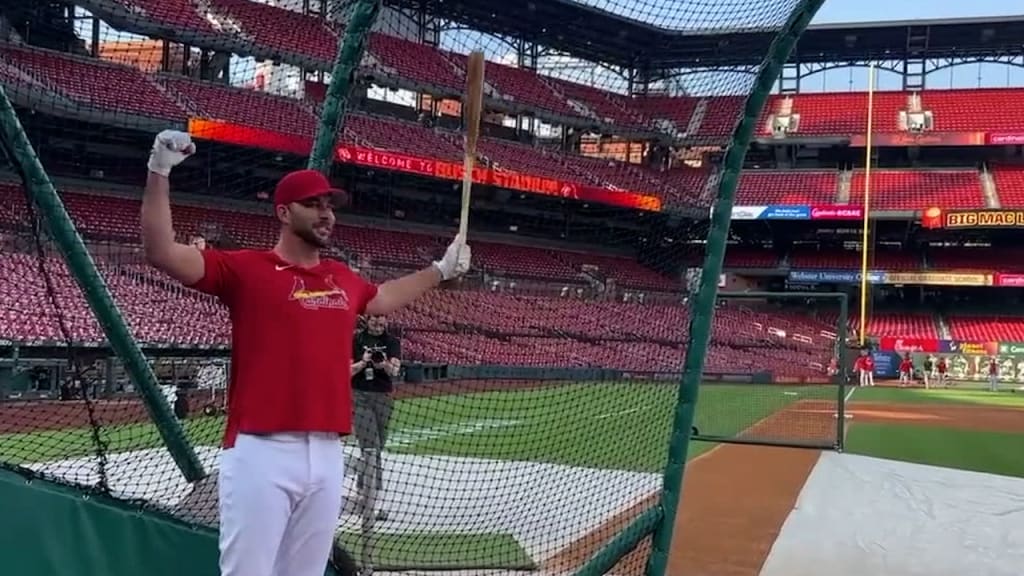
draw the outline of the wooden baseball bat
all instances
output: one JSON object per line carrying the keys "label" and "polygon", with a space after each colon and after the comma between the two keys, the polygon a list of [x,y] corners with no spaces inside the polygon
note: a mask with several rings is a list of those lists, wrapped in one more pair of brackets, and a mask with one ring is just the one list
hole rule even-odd
{"label": "wooden baseball bat", "polygon": [[476,157],[477,143],[479,135],[482,106],[485,61],[483,52],[475,51],[468,56],[467,75],[467,88],[463,106],[463,117],[465,126],[464,153],[464,171],[462,187],[461,209],[459,227],[459,232],[465,240],[467,235],[472,183],[472,175]]}

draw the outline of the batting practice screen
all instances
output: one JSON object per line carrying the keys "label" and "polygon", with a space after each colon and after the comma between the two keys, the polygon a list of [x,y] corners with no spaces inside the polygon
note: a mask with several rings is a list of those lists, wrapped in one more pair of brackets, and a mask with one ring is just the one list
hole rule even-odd
{"label": "batting practice screen", "polygon": [[[366,361],[351,377],[371,381],[394,365],[393,389],[361,390],[351,407],[356,432],[340,439],[345,471],[329,573],[449,571],[469,576],[492,570],[558,574],[665,575],[690,427],[679,399],[684,358],[701,359],[704,378],[693,429],[698,439],[834,446],[839,381],[828,372],[846,323],[839,299],[785,294],[718,298],[710,346],[692,330],[714,307],[702,305],[695,282],[720,275],[728,227],[728,215],[747,146],[778,71],[821,1],[703,2],[652,0],[511,4],[353,0],[84,0],[65,3],[1,3],[0,19],[11,24],[0,46],[0,506],[11,511],[18,530],[4,530],[0,551],[13,575],[49,575],[53,557],[88,574],[202,576],[218,574],[218,485],[232,386],[233,314],[222,300],[182,285],[147,258],[140,216],[156,136],[170,129],[196,146],[168,178],[174,242],[198,251],[271,250],[285,230],[378,286],[425,269],[431,276],[462,225],[473,254],[470,268],[381,319],[359,318],[365,348],[336,350],[339,358]],[[271,200],[282,175],[310,167],[344,193],[304,239]],[[298,281],[282,300],[323,295]],[[120,557],[141,559],[143,568],[113,566]],[[468,101],[475,93],[483,100],[478,115]],[[330,283],[330,297],[351,296]],[[384,332],[398,345],[378,344]]]}

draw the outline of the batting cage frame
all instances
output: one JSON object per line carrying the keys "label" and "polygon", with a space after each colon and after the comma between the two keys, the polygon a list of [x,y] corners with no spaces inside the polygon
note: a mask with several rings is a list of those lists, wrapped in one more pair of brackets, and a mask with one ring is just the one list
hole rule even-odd
{"label": "batting cage frame", "polygon": [[[849,383],[848,336],[848,295],[844,293],[812,292],[718,292],[718,300],[725,302],[766,301],[791,301],[834,303],[837,313],[836,321],[829,334],[814,334],[813,337],[824,341],[828,346],[829,359],[821,361],[817,367],[821,372],[821,377],[796,379],[776,378],[772,374],[724,376],[717,380],[728,386],[740,388],[745,398],[736,401],[740,404],[750,402],[751,392],[759,388],[767,388],[773,396],[788,395],[796,398],[778,410],[760,419],[758,423],[746,430],[733,434],[702,433],[699,424],[692,429],[692,439],[705,442],[818,449],[843,450],[845,439],[845,400]],[[713,388],[718,384],[706,376],[701,386]],[[813,336],[797,335],[801,340],[810,341]],[[791,430],[787,420],[792,421],[797,430]],[[829,360],[835,362],[830,372]]]}
{"label": "batting cage frame", "polygon": [[[690,440],[757,444],[756,440],[693,434],[717,299],[751,298],[752,294],[719,293],[718,279],[721,275],[735,196],[746,153],[770,93],[797,42],[825,0],[800,0],[774,37],[756,73],[752,89],[745,96],[741,117],[733,130],[714,192],[699,286],[689,302],[689,338],[673,409],[665,468],[660,473],[661,489],[652,505],[635,515],[572,572],[579,576],[594,576],[610,572],[620,561],[643,544],[651,543],[644,571],[649,576],[666,576],[671,546],[687,546],[686,536],[673,533],[681,500]],[[3,148],[21,176],[27,192],[99,323],[108,342],[127,370],[160,437],[160,444],[171,455],[182,479],[194,487],[211,478],[161,390],[152,369],[126,323],[25,132],[4,86],[0,83],[0,118]],[[78,518],[60,529],[66,549],[42,551],[96,564],[98,556],[146,558],[147,571],[155,576],[177,574],[163,558],[189,561],[197,573],[210,573],[208,563],[216,564],[216,530],[133,502],[101,494],[86,500],[81,489],[36,477],[29,471],[5,464],[0,472],[0,486],[5,494],[25,494],[24,485],[32,485],[67,499],[67,518]],[[339,44],[307,166],[326,173],[333,164],[338,136],[344,127],[349,95],[356,82],[356,73],[383,4],[382,0],[356,0],[351,6],[343,38]],[[115,529],[131,535],[131,543],[144,548],[126,556],[115,542],[94,543],[73,535],[74,527],[88,521],[80,507],[100,504],[105,515],[102,522],[85,529]],[[838,335],[845,336],[846,296],[841,294],[802,294],[782,296],[774,293],[762,296],[835,299],[843,309]],[[831,448],[842,449],[842,391],[844,384],[841,374],[837,382],[837,442]],[[125,528],[141,517],[152,521],[147,532],[135,533]],[[845,366],[845,348],[838,346],[839,366]],[[341,570],[351,573],[351,558],[346,558]],[[103,550],[77,550],[92,544]],[[373,518],[364,514],[367,526],[372,528]],[[29,531],[44,525],[39,518]]]}

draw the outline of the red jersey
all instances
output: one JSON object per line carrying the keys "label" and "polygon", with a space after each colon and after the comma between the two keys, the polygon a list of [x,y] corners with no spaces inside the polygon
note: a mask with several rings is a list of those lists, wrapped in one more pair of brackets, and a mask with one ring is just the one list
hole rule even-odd
{"label": "red jersey", "polygon": [[937,365],[937,371],[941,374],[945,373],[947,368],[946,362],[945,359],[940,359]]}
{"label": "red jersey", "polygon": [[868,372],[873,372],[874,367],[874,363],[873,359],[870,355],[863,357],[863,361],[864,370]]}
{"label": "red jersey", "polygon": [[998,371],[998,366],[996,362],[995,361],[991,361],[989,365],[989,375],[997,375]]}
{"label": "red jersey", "polygon": [[232,359],[228,397],[228,414],[223,446],[231,449],[239,433],[318,432],[351,433],[353,412],[350,373],[354,333],[358,316],[376,295],[377,287],[363,279],[339,261],[327,260],[312,268],[302,268],[285,262],[272,251],[241,250],[229,251],[204,250],[205,275],[193,288],[217,296],[229,309],[232,328]]}
{"label": "red jersey", "polygon": [[900,364],[899,369],[901,372],[908,373],[912,371],[913,366],[912,361],[904,359]]}

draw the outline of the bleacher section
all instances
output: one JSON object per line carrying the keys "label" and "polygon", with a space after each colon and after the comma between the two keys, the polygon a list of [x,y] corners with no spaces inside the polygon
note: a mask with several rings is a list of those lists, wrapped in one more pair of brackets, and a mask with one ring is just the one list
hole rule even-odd
{"label": "bleacher section", "polygon": [[1024,250],[1018,247],[1005,247],[997,249],[980,247],[971,248],[943,247],[929,250],[929,260],[932,268],[939,270],[946,270],[990,272],[996,270],[1007,272],[1024,272]]}
{"label": "bleacher section", "polygon": [[[936,206],[947,208],[984,208],[984,198],[978,173],[973,170],[876,170],[871,172],[870,205],[877,210],[921,210]],[[850,203],[857,206],[862,205],[864,196],[865,175],[864,171],[855,171],[851,182]]]}
{"label": "bleacher section", "polygon": [[[86,106],[158,119],[183,121],[192,115],[296,134],[312,135],[316,120],[314,107],[295,100],[160,74],[150,78],[134,68],[27,47],[4,46],[0,64],[3,81],[51,87],[57,95]],[[729,134],[741,97],[631,97],[540,75],[528,70],[491,63],[487,77],[498,99],[566,117],[606,121],[617,128],[655,131],[659,121],[673,124],[678,132],[705,139]],[[124,6],[167,26],[217,35],[204,16],[240,27],[248,41],[268,49],[328,61],[334,56],[338,30],[314,17],[245,0],[215,0],[202,15],[191,1],[177,0],[170,5],[150,0],[121,0]],[[657,194],[674,201],[693,201],[702,191],[705,172],[679,169],[665,173],[616,161],[605,161],[488,138],[480,152],[501,166],[581,183]],[[972,170],[940,171],[875,171],[873,207],[882,210],[915,210],[938,204],[949,207],[981,207],[983,198],[977,176]],[[465,56],[381,34],[374,34],[369,44],[369,66],[410,81],[462,90]],[[936,116],[936,130],[1012,130],[1017,124],[1012,115],[1000,112],[1006,103],[1024,98],[1024,89],[928,91],[922,94],[922,105]],[[459,157],[458,135],[441,133],[411,122],[353,115],[345,132],[346,142],[447,160]],[[786,173],[746,174],[739,193],[742,203],[756,204],[807,202],[830,203],[836,199],[837,175],[833,170]],[[792,100],[793,112],[800,115],[799,135],[848,135],[862,133],[866,122],[866,93],[797,94]],[[907,92],[876,93],[876,131],[896,132],[898,112],[907,106]],[[1020,202],[1020,185],[1013,179],[997,185],[1007,207]],[[863,175],[859,172],[852,178],[850,203],[857,204],[863,191]],[[777,96],[766,106],[765,115],[778,108],[784,97]],[[768,123],[761,122],[761,136],[769,135]]]}
{"label": "bleacher section", "polygon": [[969,341],[983,342],[1000,341],[1022,341],[1024,337],[1024,318],[990,315],[965,315],[947,318],[953,338]]}
{"label": "bleacher section", "polygon": [[1001,207],[1006,208],[1024,208],[1024,166],[1004,166],[996,165],[992,172]]}
{"label": "bleacher section", "polygon": [[737,194],[737,205],[806,204],[832,205],[836,203],[836,196],[838,189],[838,173],[834,171],[771,171],[747,170],[741,173]]}
{"label": "bleacher section", "polygon": [[[789,253],[788,261],[791,268],[796,269],[839,270],[860,269],[862,262],[862,254],[858,251],[842,251],[838,250],[822,251],[798,247]],[[879,269],[891,271],[915,271],[922,269],[922,262],[912,254],[904,251],[877,249],[869,252],[869,269]]]}

